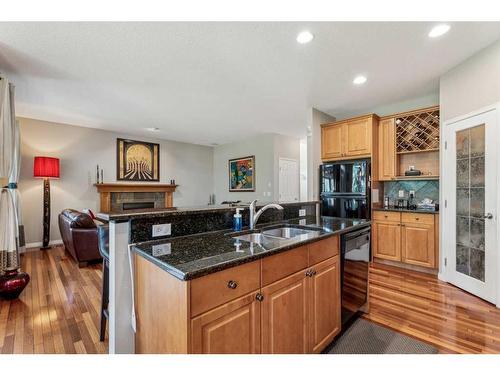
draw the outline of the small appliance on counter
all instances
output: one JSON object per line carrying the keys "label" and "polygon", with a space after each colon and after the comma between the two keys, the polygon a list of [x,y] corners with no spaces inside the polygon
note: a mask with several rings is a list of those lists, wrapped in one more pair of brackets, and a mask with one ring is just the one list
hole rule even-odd
{"label": "small appliance on counter", "polygon": [[395,207],[399,209],[408,209],[408,201],[405,199],[398,199],[397,201],[397,205]]}
{"label": "small appliance on counter", "polygon": [[408,170],[405,171],[405,176],[421,176],[422,174],[423,173],[419,170],[417,170],[413,167],[415,166],[410,166]]}

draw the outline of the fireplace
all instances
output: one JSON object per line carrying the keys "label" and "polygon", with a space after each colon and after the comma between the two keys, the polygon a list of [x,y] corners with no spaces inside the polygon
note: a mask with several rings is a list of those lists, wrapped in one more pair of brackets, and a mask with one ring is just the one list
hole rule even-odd
{"label": "fireplace", "polygon": [[100,196],[100,212],[106,213],[111,212],[122,211],[127,209],[148,208],[168,208],[173,206],[173,193],[178,185],[162,184],[116,183],[106,183],[104,184],[95,184]]}

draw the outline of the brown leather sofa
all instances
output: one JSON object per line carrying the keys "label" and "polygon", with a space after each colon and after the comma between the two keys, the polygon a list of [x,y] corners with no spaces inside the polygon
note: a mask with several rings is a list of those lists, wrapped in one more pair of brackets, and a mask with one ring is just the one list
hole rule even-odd
{"label": "brown leather sofa", "polygon": [[64,209],[59,215],[59,227],[61,235],[65,248],[78,263],[80,267],[86,266],[88,262],[101,260],[102,258],[99,252],[98,243],[98,229],[96,224],[89,215],[72,209]]}

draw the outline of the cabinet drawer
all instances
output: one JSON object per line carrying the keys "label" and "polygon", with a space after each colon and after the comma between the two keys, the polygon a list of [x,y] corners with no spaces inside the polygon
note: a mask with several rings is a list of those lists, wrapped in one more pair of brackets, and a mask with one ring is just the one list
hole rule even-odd
{"label": "cabinet drawer", "polygon": [[409,223],[426,224],[433,225],[434,223],[434,214],[418,213],[402,213],[402,220],[400,220],[404,223]]}
{"label": "cabinet drawer", "polygon": [[396,222],[400,222],[401,218],[401,213],[397,212],[383,211],[373,211],[373,220],[388,221]]}
{"label": "cabinet drawer", "polygon": [[327,259],[339,254],[339,236],[332,236],[332,237],[319,241],[313,243],[309,245],[309,266],[313,265]]}
{"label": "cabinet drawer", "polygon": [[275,255],[262,259],[262,285],[264,286],[274,282],[294,273],[308,267],[308,246],[302,246],[297,248]]}
{"label": "cabinet drawer", "polygon": [[[256,261],[231,268],[202,277],[192,280],[190,284],[191,317],[195,316],[207,311],[212,308],[259,289],[260,287],[260,261]],[[229,282],[234,282],[234,288],[229,287]]]}

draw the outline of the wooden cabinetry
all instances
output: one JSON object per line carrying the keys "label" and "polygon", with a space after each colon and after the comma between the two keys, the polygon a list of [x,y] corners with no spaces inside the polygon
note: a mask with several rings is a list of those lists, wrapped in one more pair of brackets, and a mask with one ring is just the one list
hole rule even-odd
{"label": "wooden cabinetry", "polygon": [[[439,175],[439,107],[435,106],[392,115],[381,118],[379,122],[378,134],[379,138],[378,143],[378,179],[382,181],[386,180],[437,179]],[[411,165],[423,173],[419,176],[405,176],[405,172]]]}
{"label": "wooden cabinetry", "polygon": [[381,181],[394,179],[396,176],[396,140],[394,118],[390,118],[379,121],[379,148],[378,153],[379,163],[379,173],[378,177]]}
{"label": "wooden cabinetry", "polygon": [[379,258],[397,261],[401,261],[401,224],[392,222],[374,221],[372,225],[372,240],[373,256]]}
{"label": "wooden cabinetry", "polygon": [[308,328],[306,323],[308,320],[308,307],[307,278],[304,271],[300,271],[292,275],[276,282],[262,289],[262,293],[264,297],[262,308],[262,352],[270,354],[281,353],[294,354],[307,353],[308,349]]}
{"label": "wooden cabinetry", "polygon": [[309,352],[316,353],[320,353],[333,339],[340,331],[341,327],[341,307],[338,302],[340,299],[340,286],[339,257],[334,257],[319,264],[313,268],[312,275],[309,285],[309,306],[310,310],[309,317],[309,329],[310,345]]}
{"label": "wooden cabinetry", "polygon": [[344,152],[343,137],[343,131],[344,123],[338,123],[340,124],[335,124],[322,128],[321,136],[322,146],[322,160],[331,160],[338,159],[342,157]]}
{"label": "wooden cabinetry", "polygon": [[425,267],[434,268],[435,266],[435,239],[434,226],[430,224],[425,224],[403,223],[401,226],[401,244],[402,242],[401,260],[406,263]]}
{"label": "wooden cabinetry", "polygon": [[252,293],[211,310],[191,320],[192,344],[192,353],[199,354],[203,353],[210,354],[230,353],[241,354],[247,354],[260,353],[260,304],[256,297],[257,293]]}
{"label": "wooden cabinetry", "polygon": [[404,213],[390,212],[386,213],[379,211],[375,211],[372,226],[372,245],[374,258],[396,261],[418,266],[429,268],[435,268],[437,264],[436,259],[437,255],[436,232],[438,226],[434,224],[438,219],[437,215],[423,213]]}
{"label": "wooden cabinetry", "polygon": [[373,143],[375,138],[372,136],[372,132],[376,130],[376,126],[378,123],[378,117],[375,115],[368,115],[351,119],[328,124],[323,124],[321,137],[322,141],[322,151],[321,153],[323,161],[362,158],[372,156]]}
{"label": "wooden cabinetry", "polygon": [[136,353],[317,353],[324,349],[340,331],[341,320],[340,316],[341,302],[340,295],[339,240],[337,235],[323,240],[189,281],[180,281],[141,256],[135,255],[135,274],[136,288],[135,295],[137,323]]}

